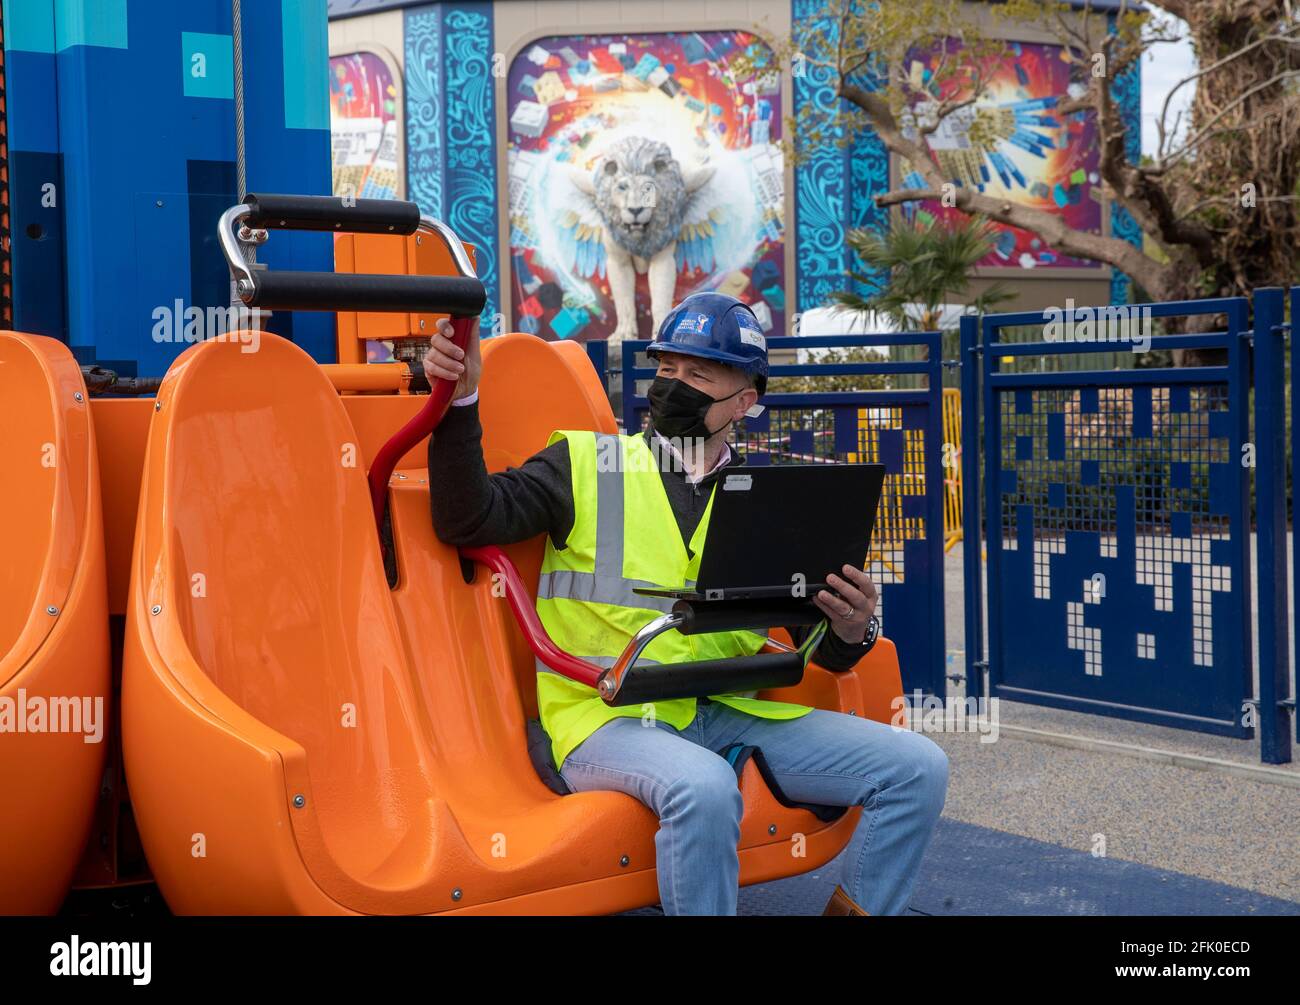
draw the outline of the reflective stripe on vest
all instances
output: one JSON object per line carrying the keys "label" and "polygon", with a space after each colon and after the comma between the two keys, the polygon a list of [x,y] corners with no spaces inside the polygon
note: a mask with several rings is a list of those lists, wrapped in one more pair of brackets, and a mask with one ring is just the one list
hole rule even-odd
{"label": "reflective stripe on vest", "polygon": [[[633,592],[634,588],[662,588],[659,583],[625,578],[623,573],[625,492],[623,467],[621,463],[613,470],[596,470],[597,515],[596,528],[595,571],[591,573],[563,570],[544,572],[539,577],[537,595],[539,599],[565,598],[585,602],[598,602],[616,606],[644,608],[665,613],[671,611],[674,601],[670,598],[645,596]],[[623,448],[619,435],[598,433],[594,435],[596,451],[614,451],[621,460]],[[694,586],[696,580],[687,578],[683,586]]]}
{"label": "reflective stripe on vest", "polygon": [[[555,431],[547,445],[562,437],[569,441],[575,520],[565,550],[557,551],[548,535],[537,590],[537,610],[557,646],[603,668],[611,667],[634,632],[673,606],[674,600],[632,593],[634,588],[679,588],[696,585],[686,574],[696,571],[712,507],[711,498],[690,543],[695,553],[689,554],[650,450],[643,438],[583,431]],[[675,699],[619,708],[607,706],[594,689],[558,674],[538,662],[538,709],[558,767],[570,752],[605,722],[622,717],[652,716],[682,730],[695,718],[695,699]],[[680,662],[755,653],[762,646],[763,636],[753,631],[721,632],[689,637],[672,630],[654,639],[637,664]],[[791,718],[811,711],[810,707],[724,694],[714,699],[764,718]],[[662,577],[658,582],[626,577],[625,539],[629,520],[635,529],[636,565]],[[613,455],[618,463],[603,469],[597,458]],[[589,511],[594,489],[595,531]],[[629,513],[628,496],[637,500]]]}

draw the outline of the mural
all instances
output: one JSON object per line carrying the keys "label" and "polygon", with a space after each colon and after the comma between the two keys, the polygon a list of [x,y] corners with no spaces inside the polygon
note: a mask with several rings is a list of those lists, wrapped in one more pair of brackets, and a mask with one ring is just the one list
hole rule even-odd
{"label": "mural", "polygon": [[[1102,223],[1102,192],[1098,176],[1099,154],[1095,121],[1086,111],[1060,115],[1055,108],[1064,98],[1083,96],[1092,64],[1081,55],[1060,45],[1010,42],[1007,57],[991,56],[981,61],[981,71],[989,81],[984,99],[947,117],[929,140],[941,169],[957,184],[974,187],[992,196],[1005,194],[1024,204],[1058,214],[1070,228],[1100,233]],[[1105,268],[1097,263],[1073,258],[1048,249],[1039,237],[1017,228],[998,225],[995,249],[980,265],[1017,268]],[[942,88],[930,83],[932,68],[942,56],[941,45],[930,52],[918,51],[912,55],[909,70],[914,89],[929,91],[935,99],[961,98],[961,86],[950,76]],[[962,213],[935,201],[908,206],[906,215],[921,222],[962,218]],[[919,173],[911,171],[902,177],[903,187],[925,187]],[[925,100],[913,105],[914,114],[924,114]],[[948,52],[955,51],[960,42],[948,40]]]}
{"label": "mural", "polygon": [[397,92],[391,71],[385,61],[375,52],[363,51],[330,58],[330,110],[333,159],[333,194],[338,195],[350,194],[363,198],[399,198],[399,189]]}
{"label": "mural", "polygon": [[548,37],[524,49],[508,73],[508,171],[512,305],[516,328],[549,338],[610,339],[649,337],[671,304],[694,291],[719,289],[751,304],[766,330],[785,331],[783,181],[779,84],[774,74],[739,75],[732,64],[742,52],[760,67],[772,54],[756,36],[738,30],[689,33]]}

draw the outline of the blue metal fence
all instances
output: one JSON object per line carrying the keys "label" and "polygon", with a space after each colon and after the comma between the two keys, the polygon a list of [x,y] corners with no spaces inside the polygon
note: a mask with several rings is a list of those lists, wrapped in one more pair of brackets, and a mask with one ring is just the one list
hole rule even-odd
{"label": "blue metal fence", "polygon": [[1288,595],[1286,543],[1287,533],[1285,383],[1285,327],[1283,323],[1284,290],[1269,288],[1254,291],[1255,404],[1257,579],[1260,586],[1258,625],[1260,664],[1257,716],[1260,729],[1261,759],[1267,763],[1283,763],[1291,761],[1291,741],[1288,719]]}
{"label": "blue metal fence", "polygon": [[[778,360],[782,350],[859,347],[883,349],[919,345],[927,355],[920,361],[773,363],[770,378],[793,376],[885,375],[925,384],[918,388],[765,394],[763,415],[740,422],[731,440],[751,465],[784,463],[883,462],[886,479],[873,537],[869,569],[881,592],[879,611],[885,631],[898,647],[904,688],[943,696],[945,659],[943,604],[943,484],[941,414],[942,391],[940,334],[936,332],[822,337],[769,337],[768,348]],[[649,403],[636,385],[652,378],[656,369],[637,358],[650,343],[642,340],[622,343],[621,392],[624,429],[642,430]],[[588,349],[600,373],[599,350]]]}
{"label": "blue metal fence", "polygon": [[[1300,340],[1300,285],[1290,290],[1290,321],[1287,327],[1290,337],[1290,422],[1283,424],[1282,440],[1289,433],[1291,437],[1291,491],[1286,490],[1285,479],[1279,484],[1275,502],[1279,510],[1290,503],[1292,551],[1292,575],[1300,578],[1300,536],[1295,525],[1294,487],[1300,483],[1300,473],[1295,422],[1296,409],[1300,402],[1300,370],[1297,366],[1296,353],[1297,344]],[[1300,698],[1300,583],[1292,582],[1291,595],[1296,606],[1296,626],[1293,639],[1294,653],[1292,699],[1284,704],[1289,705],[1297,738],[1300,742],[1300,714],[1297,710],[1297,702]],[[1275,414],[1286,414],[1284,405],[1275,410]],[[1285,760],[1290,760],[1289,741]],[[1285,697],[1285,689],[1280,687],[1281,697]],[[1283,727],[1283,734],[1290,735]]]}
{"label": "blue metal fence", "polygon": [[[1060,339],[1063,312],[1028,312],[963,318],[961,337],[963,505],[967,692],[1244,738],[1259,730],[1262,761],[1283,764],[1292,758],[1292,719],[1300,686],[1300,635],[1289,631],[1289,614],[1300,620],[1300,594],[1286,571],[1292,485],[1300,478],[1300,457],[1287,448],[1300,388],[1294,324],[1300,313],[1300,287],[1287,290],[1258,289],[1251,304],[1238,298],[1090,309],[1091,335]],[[909,688],[944,694],[940,336],[927,334],[769,339],[777,359],[785,348],[922,346],[925,361],[775,364],[775,377],[878,374],[925,381],[925,388],[767,395],[765,416],[740,423],[733,440],[751,464],[880,460],[889,471],[870,560]],[[1221,331],[1190,335],[1157,334],[1151,349],[1218,350],[1225,364],[1114,370],[1113,325],[1194,317],[1226,319]],[[604,342],[586,346],[598,371],[608,376],[626,428],[641,429],[648,403],[637,387],[655,372],[638,357],[649,342],[626,343],[610,374]],[[1256,581],[1261,584],[1258,611],[1253,610],[1250,557],[1252,470],[1255,478]],[[1251,626],[1258,619],[1259,685],[1254,684]],[[1291,534],[1293,567],[1300,570],[1300,537]],[[1254,431],[1249,403],[1254,342]]]}
{"label": "blue metal fence", "polygon": [[[1290,322],[1288,328],[1290,339],[1290,422],[1284,425],[1283,437],[1289,433],[1291,437],[1291,491],[1287,492],[1284,485],[1280,486],[1284,504],[1289,503],[1291,512],[1292,564],[1292,576],[1300,576],[1300,536],[1295,525],[1294,487],[1300,483],[1300,461],[1295,428],[1295,416],[1300,400],[1300,367],[1297,367],[1296,350],[1300,337],[1300,286],[1291,288],[1290,301]],[[1296,739],[1300,742],[1300,713],[1297,709],[1297,702],[1300,698],[1300,583],[1292,582],[1291,595],[1296,606],[1296,627],[1293,640],[1294,652],[1292,701],[1288,701],[1296,733]]]}
{"label": "blue metal fence", "polygon": [[[986,669],[990,696],[1240,737],[1254,733],[1241,713],[1251,700],[1248,468],[1241,462],[1248,435],[1248,305],[1243,297],[1124,308],[1152,321],[1194,315],[1225,315],[1226,330],[1208,334],[1158,336],[1156,348],[1224,349],[1226,365],[1037,373],[1028,368],[1050,355],[1097,353],[1099,342],[1051,339],[1049,325],[1060,320],[1061,312],[1032,312],[963,319],[963,358],[967,647],[974,670]],[[980,632],[979,564],[979,415],[983,416],[984,528],[987,537],[988,635],[986,654]],[[1012,342],[1005,334],[1015,328],[1037,329],[1034,341]],[[979,675],[972,672],[967,693],[979,693]]]}

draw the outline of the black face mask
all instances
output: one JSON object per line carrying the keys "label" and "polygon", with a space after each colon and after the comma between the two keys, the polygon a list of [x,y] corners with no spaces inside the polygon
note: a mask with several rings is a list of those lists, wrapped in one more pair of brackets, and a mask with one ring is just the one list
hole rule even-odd
{"label": "black face mask", "polygon": [[708,438],[725,428],[730,422],[715,430],[709,430],[704,419],[711,405],[731,398],[745,390],[745,385],[729,395],[715,399],[680,379],[658,376],[653,381],[648,392],[652,424],[655,430],[669,438]]}

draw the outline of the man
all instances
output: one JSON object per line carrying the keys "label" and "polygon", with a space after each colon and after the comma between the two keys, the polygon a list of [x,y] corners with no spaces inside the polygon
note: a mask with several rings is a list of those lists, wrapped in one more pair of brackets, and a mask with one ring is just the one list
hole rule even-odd
{"label": "man", "polygon": [[[537,598],[538,614],[557,646],[608,667],[633,633],[672,604],[633,593],[631,586],[681,587],[695,577],[718,474],[743,462],[726,438],[766,390],[767,345],[754,312],[736,298],[707,292],[688,297],[666,317],[648,352],[659,364],[650,392],[650,426],[644,433],[613,437],[575,429],[553,433],[547,446],[517,467],[489,476],[483,461],[477,403],[480,362],[477,330],[464,353],[453,345],[447,325],[433,337],[424,364],[428,378],[457,380],[453,404],[430,442],[430,484],[455,485],[456,491],[430,493],[437,537],[457,546],[504,544],[548,534]],[[864,808],[845,855],[843,879],[827,907],[826,914],[896,914],[906,910],[922,856],[944,803],[948,758],[923,735],[842,713],[739,695],[660,701],[621,709],[606,706],[595,690],[538,666],[538,706],[559,772],[571,790],[614,789],[635,796],[659,817],[656,845],[659,889],[665,914],[736,914],[739,869],[738,848],[743,802],[733,768],[720,753],[736,742],[759,747],[787,798],[804,803]],[[831,625],[813,657],[833,672],[852,668],[876,640],[876,589],[864,571],[846,565],[813,599]],[[671,630],[653,640],[644,657],[665,663],[754,653],[762,641],[752,631],[687,637]],[[610,527],[610,515],[621,514],[620,526]]]}

